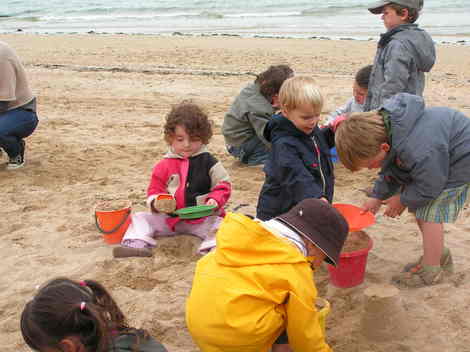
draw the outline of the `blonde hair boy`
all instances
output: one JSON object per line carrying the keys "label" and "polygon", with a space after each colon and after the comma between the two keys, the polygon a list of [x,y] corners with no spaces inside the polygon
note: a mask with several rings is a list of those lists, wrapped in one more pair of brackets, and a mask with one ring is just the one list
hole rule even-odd
{"label": "blonde hair boy", "polygon": [[323,97],[315,83],[313,78],[305,76],[296,76],[298,77],[293,77],[286,80],[281,87],[279,94],[279,101],[282,110],[291,111],[305,105],[310,105],[314,107],[318,115],[320,114],[324,103]]}
{"label": "blonde hair boy", "polygon": [[286,80],[281,87],[279,94],[279,101],[282,114],[274,115],[265,130],[265,138],[271,142],[272,147],[264,168],[266,176],[265,181],[259,196],[257,208],[257,219],[268,220],[289,210],[305,198],[316,198],[329,202],[333,200],[334,186],[334,172],[329,150],[334,146],[334,132],[332,128],[319,128],[318,124],[324,101],[323,97],[313,78],[305,76],[296,76]]}

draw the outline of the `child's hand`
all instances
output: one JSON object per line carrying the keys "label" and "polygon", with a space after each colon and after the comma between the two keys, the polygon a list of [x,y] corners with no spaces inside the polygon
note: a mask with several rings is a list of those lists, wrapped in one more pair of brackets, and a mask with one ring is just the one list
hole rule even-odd
{"label": "child's hand", "polygon": [[380,199],[372,198],[367,198],[367,199],[362,206],[362,208],[364,211],[365,212],[369,211],[373,213],[374,214],[376,214],[380,208],[382,204],[382,202]]}
{"label": "child's hand", "polygon": [[336,132],[337,129],[342,122],[347,119],[347,115],[343,114],[336,117],[329,125],[333,132]]}
{"label": "child's hand", "polygon": [[172,199],[155,199],[153,202],[153,209],[161,213],[165,213],[169,214],[174,212],[176,209],[176,201],[173,197]]}
{"label": "child's hand", "polygon": [[400,200],[400,195],[398,194],[396,195],[391,197],[384,201],[385,204],[387,204],[387,207],[383,215],[393,218],[400,216],[406,208],[407,207],[403,205]]}
{"label": "child's hand", "polygon": [[211,198],[210,197],[207,201],[206,199],[206,205],[216,205],[214,206],[218,207],[218,205],[217,201]]}

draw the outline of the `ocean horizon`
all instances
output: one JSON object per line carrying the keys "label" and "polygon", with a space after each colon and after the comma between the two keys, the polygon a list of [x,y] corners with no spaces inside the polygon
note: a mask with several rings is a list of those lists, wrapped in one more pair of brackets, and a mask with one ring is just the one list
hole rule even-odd
{"label": "ocean horizon", "polygon": [[[334,39],[355,39],[364,40],[377,39],[380,33],[385,31],[379,15],[373,15],[366,9],[371,1],[357,0],[326,0],[322,1],[286,0],[281,3],[273,0],[260,0],[256,2],[245,0],[232,1],[212,0],[81,0],[60,1],[56,0],[12,0],[0,4],[0,33],[22,32],[44,34],[69,33],[148,34],[171,35],[175,34],[190,35],[227,35],[285,37],[300,38],[323,37]],[[457,42],[470,44],[470,0],[425,0],[423,10],[417,22],[421,27],[428,31],[436,42]]]}

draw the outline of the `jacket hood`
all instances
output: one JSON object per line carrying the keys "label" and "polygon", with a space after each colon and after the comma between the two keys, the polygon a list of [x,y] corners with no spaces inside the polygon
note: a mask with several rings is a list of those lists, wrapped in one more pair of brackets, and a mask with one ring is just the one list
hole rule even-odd
{"label": "jacket hood", "polygon": [[399,93],[387,100],[385,102],[381,109],[382,109],[388,112],[391,123],[391,137],[393,141],[394,149],[398,148],[407,138],[410,133],[412,133],[414,127],[420,118],[421,119],[424,113],[425,105],[424,101],[422,97],[405,93]]}
{"label": "jacket hood", "polygon": [[311,136],[318,129],[317,125],[312,132],[308,135],[296,128],[294,124],[291,121],[281,114],[277,114],[272,116],[271,120],[270,120],[265,129],[264,134],[265,139],[271,143],[273,143],[282,137],[287,135],[289,136],[298,137],[298,138]]}
{"label": "jacket hood", "polygon": [[[164,156],[164,158],[172,158],[181,159],[185,159],[184,157],[174,152],[173,148],[171,146],[169,150]],[[199,151],[195,153],[190,157],[193,157],[199,155],[203,153],[208,152],[207,145],[202,145]]]}
{"label": "jacket hood", "polygon": [[306,259],[295,246],[291,244],[285,239],[277,236],[273,234],[265,228],[258,222],[240,214],[232,213],[228,213],[225,217],[223,222],[217,233],[217,245],[215,253],[216,262],[222,265],[236,267],[240,267],[256,265],[272,264],[308,263]]}
{"label": "jacket hood", "polygon": [[420,28],[415,24],[402,24],[384,34],[383,38],[393,35],[392,40],[398,40],[402,42],[413,55],[417,65],[418,69],[424,72],[429,72],[435,63],[436,56],[435,47],[432,39],[427,32]]}

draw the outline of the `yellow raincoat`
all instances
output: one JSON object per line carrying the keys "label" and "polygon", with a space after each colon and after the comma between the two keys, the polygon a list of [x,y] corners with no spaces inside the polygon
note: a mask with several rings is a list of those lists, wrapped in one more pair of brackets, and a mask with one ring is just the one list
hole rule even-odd
{"label": "yellow raincoat", "polygon": [[287,330],[290,347],[297,352],[332,352],[325,340],[318,319],[318,313],[314,304],[317,294],[314,284],[310,264],[298,249],[286,240],[271,233],[258,222],[239,214],[229,213],[225,218],[217,234],[217,249],[198,261],[191,291],[186,308],[186,320],[188,328],[195,342],[203,352],[267,352],[282,331]]}

